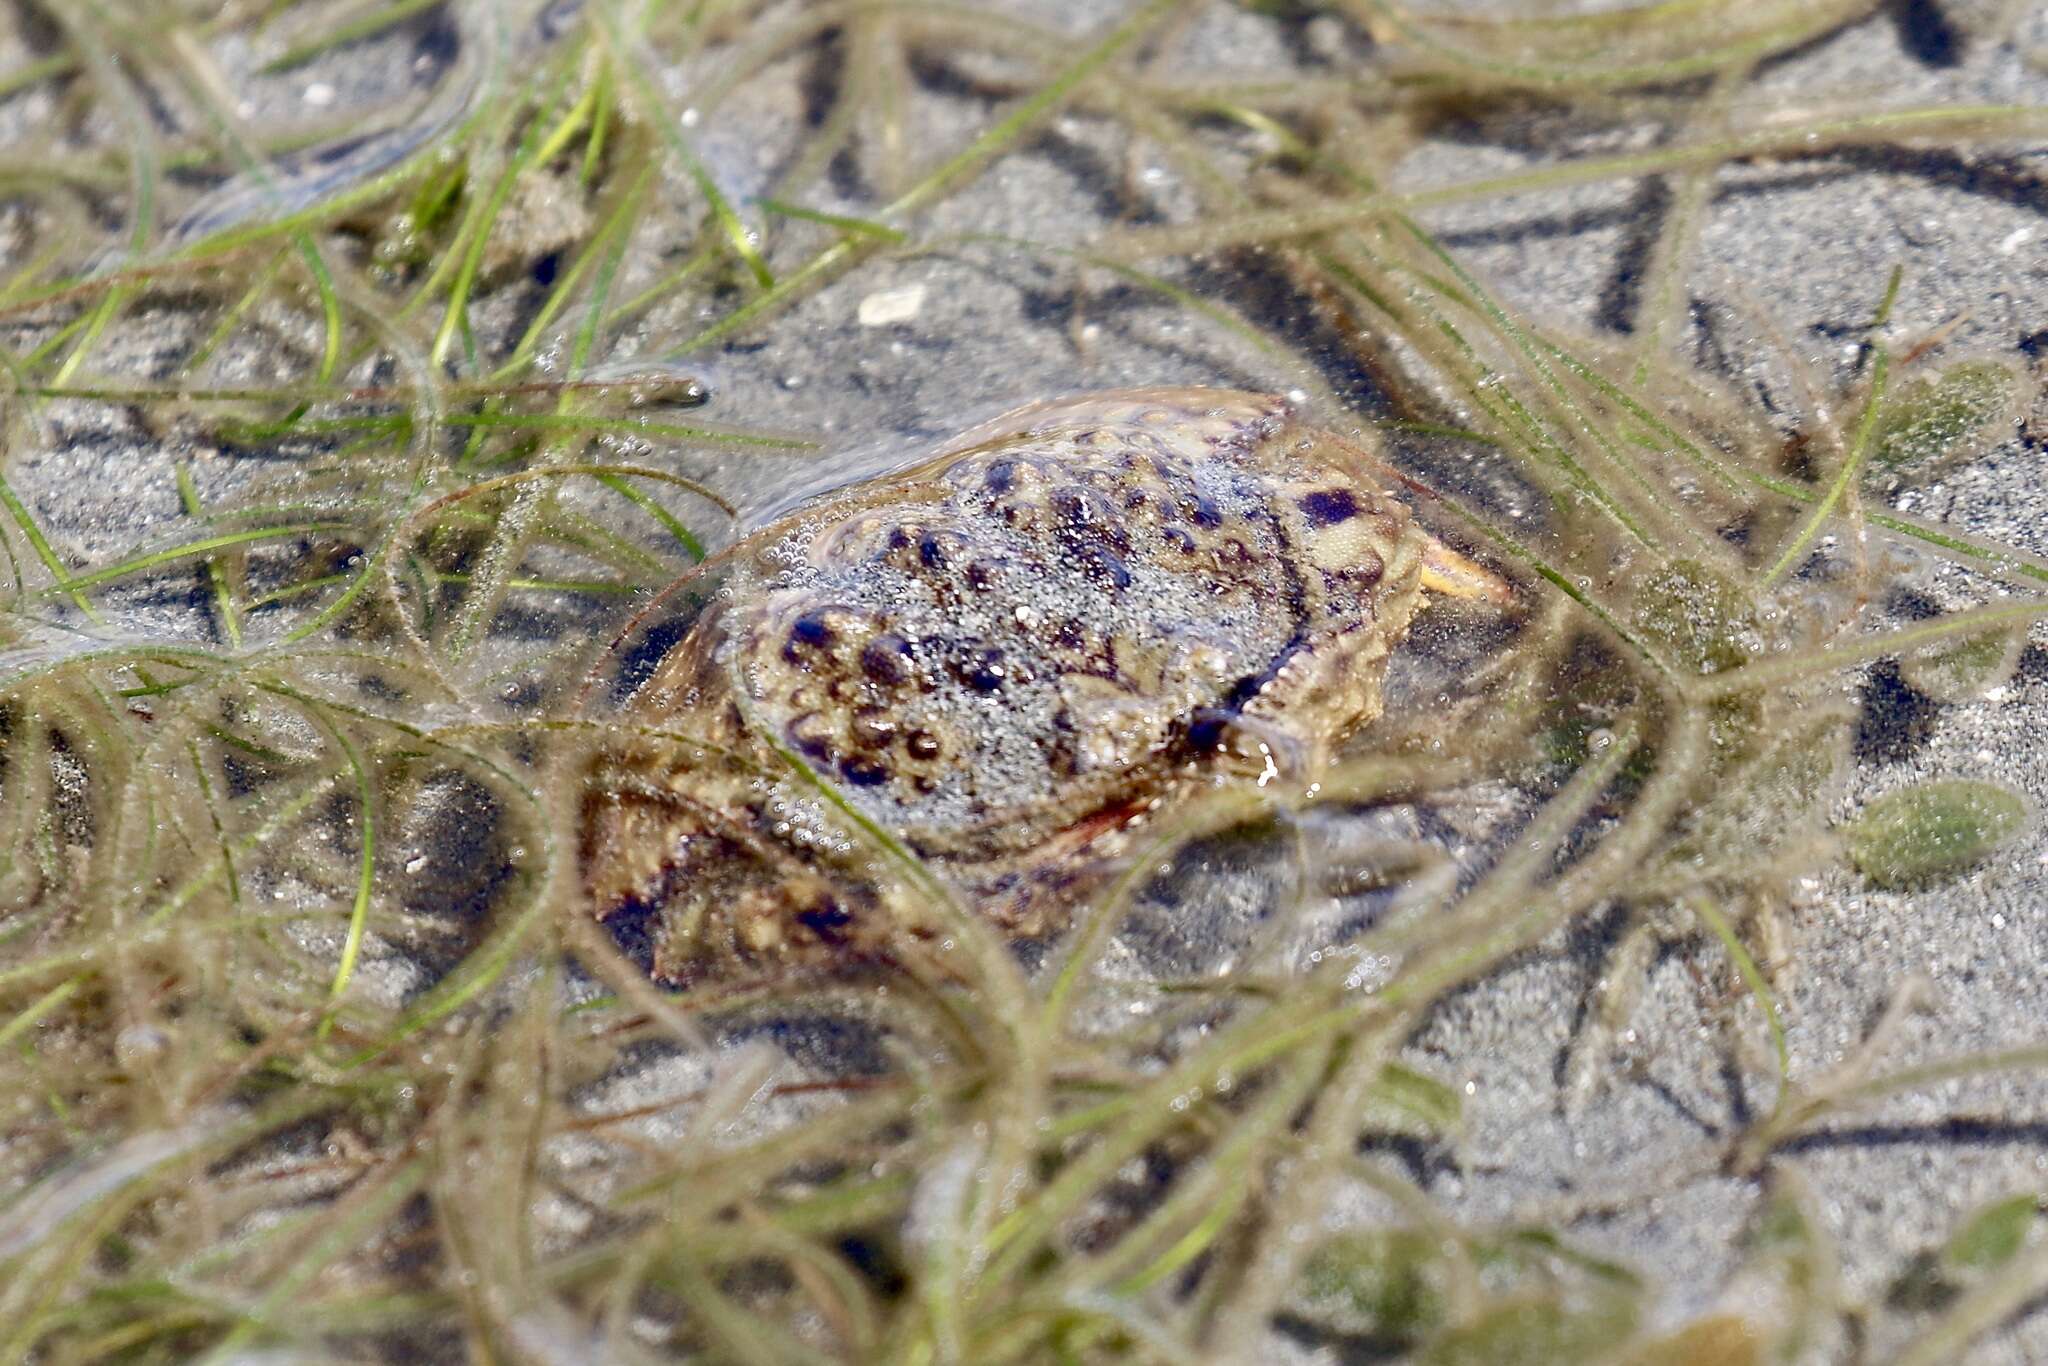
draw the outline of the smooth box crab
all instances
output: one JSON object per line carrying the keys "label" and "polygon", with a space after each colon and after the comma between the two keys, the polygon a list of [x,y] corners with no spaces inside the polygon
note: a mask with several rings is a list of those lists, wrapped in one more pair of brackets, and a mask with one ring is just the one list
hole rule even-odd
{"label": "smooth box crab", "polygon": [[724,585],[625,706],[629,731],[598,758],[582,824],[585,880],[595,914],[650,916],[653,973],[671,983],[879,958],[937,930],[934,910],[833,820],[792,755],[954,885],[967,904],[1014,938],[1052,935],[1129,850],[1144,819],[1207,783],[1311,780],[1346,738],[1379,714],[1386,659],[1405,634],[1426,580],[1449,591],[1495,593],[1498,582],[1419,532],[1405,506],[1377,485],[1385,465],[1345,439],[1305,426],[1287,400],[1253,393],[1187,388],[1107,392],[1025,406],[960,435],[908,469],[825,497],[747,537],[724,554]]}

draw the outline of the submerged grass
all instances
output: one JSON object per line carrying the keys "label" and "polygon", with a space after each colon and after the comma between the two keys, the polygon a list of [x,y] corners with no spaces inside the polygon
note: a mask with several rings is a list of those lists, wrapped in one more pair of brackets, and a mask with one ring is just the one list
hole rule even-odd
{"label": "submerged grass", "polygon": [[[1423,1361],[1763,1361],[1828,1347],[1862,1322],[1784,1149],[1822,1124],[1900,1091],[2048,1065],[2040,1046],[1883,1071],[1911,992],[1836,1073],[1802,1075],[1778,988],[1772,910],[1843,845],[1880,881],[1935,879],[1980,859],[2027,818],[2011,794],[1946,787],[1890,800],[1839,840],[1828,827],[1849,763],[1843,671],[1894,655],[1968,690],[1996,685],[2041,612],[2048,565],[2018,549],[1864,501],[1873,460],[1895,481],[1953,468],[2031,396],[2004,360],[1944,365],[1937,384],[1884,334],[1912,270],[1873,283],[1866,367],[1780,426],[1678,354],[1678,307],[1713,174],[1732,162],[1877,144],[2039,138],[2040,108],[1780,108],[1754,85],[1760,66],[1873,17],[1876,5],[1667,0],[1584,15],[1457,16],[1384,0],[1305,6],[1145,0],[1075,34],[992,9],[928,3],[392,4],[230,6],[206,20],[85,2],[16,13],[0,107],[18,142],[5,169],[6,591],[0,648],[0,1359],[224,1361],[263,1347],[393,1359],[1256,1360],[1276,1333]],[[1523,599],[1485,660],[1305,792],[1227,790],[1179,812],[1034,970],[900,840],[786,751],[792,770],[952,933],[952,947],[845,980],[723,983],[667,994],[582,906],[578,825],[593,753],[618,732],[600,697],[620,643],[688,607],[739,506],[723,475],[820,444],[778,422],[697,421],[693,361],[736,367],[849,275],[966,250],[1116,282],[1336,420],[1342,374],[1369,373],[1423,514],[1521,574]],[[1472,1226],[1368,1139],[1455,1146],[1461,1097],[1405,1048],[1443,1002],[1601,912],[1633,924],[1576,1046],[1574,1087],[1607,1086],[1650,927],[1702,941],[1759,1010],[1777,1086],[1771,1110],[1701,1140],[1666,1176],[1728,1171],[1752,1184],[1752,1230],[1723,1309],[1659,1328],[1659,1287],[1541,1227]],[[1668,174],[1682,177],[1626,351],[1565,335],[1500,300],[1419,215],[1441,205]],[[975,227],[976,197],[1065,115],[1090,121],[1186,192],[1072,241],[1028,241]],[[1160,868],[1248,828],[1282,851],[1267,923],[1187,976],[1133,971],[1121,947]],[[1386,169],[1437,127],[1530,103],[1655,144],[1412,192],[1387,189]],[[2040,1234],[2010,1201],[1960,1232],[1949,1304],[1916,1328],[1909,1360],[1949,1358],[2048,1291]],[[359,130],[267,125],[228,92],[343,73],[363,54],[416,56],[423,84]],[[90,476],[177,510],[139,543],[68,517],[36,461],[132,421],[141,467]],[[1239,81],[1181,65],[1176,44],[1207,21],[1337,33],[1334,73]],[[763,194],[713,148],[793,65],[825,71]],[[1502,813],[1463,864],[1419,836],[1349,850],[1317,833],[1362,812],[1436,811],[1489,794]],[[1865,609],[1907,549],[1969,582],[1980,606],[1900,627]],[[1312,326],[1239,307],[1248,280],[1279,291]],[[1470,486],[1417,473],[1477,448],[1494,463]],[[944,147],[924,129],[966,107],[981,121]]]}

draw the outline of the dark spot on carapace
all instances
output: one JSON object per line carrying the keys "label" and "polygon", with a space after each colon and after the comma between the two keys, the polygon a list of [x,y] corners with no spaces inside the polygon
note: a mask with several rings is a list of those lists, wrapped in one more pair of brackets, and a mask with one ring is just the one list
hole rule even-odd
{"label": "dark spot on carapace", "polygon": [[1314,527],[1324,527],[1336,525],[1359,515],[1360,509],[1356,496],[1348,489],[1316,490],[1301,498],[1300,505]]}
{"label": "dark spot on carapace", "polygon": [[1003,651],[996,649],[988,649],[971,658],[961,671],[960,677],[967,686],[978,693],[987,694],[993,693],[1001,688],[1009,672]]}
{"label": "dark spot on carapace", "polygon": [[939,537],[935,533],[927,532],[920,537],[918,545],[918,552],[921,563],[927,568],[936,570],[945,567],[948,560],[946,549]]}
{"label": "dark spot on carapace", "polygon": [[884,687],[895,687],[905,681],[910,671],[911,647],[908,641],[900,635],[892,632],[875,637],[863,649],[859,658],[863,673],[873,682]]}
{"label": "dark spot on carapace", "polygon": [[849,732],[856,743],[870,750],[881,749],[890,743],[897,731],[897,723],[886,708],[879,707],[864,707],[855,711]]}
{"label": "dark spot on carapace", "polygon": [[927,761],[937,758],[943,750],[938,739],[930,733],[922,729],[911,732],[905,739],[905,749],[913,758],[923,761]]}
{"label": "dark spot on carapace", "polygon": [[1096,516],[1097,508],[1085,490],[1070,487],[1056,490],[1047,502],[1065,529],[1071,532],[1094,531],[1100,519]]}
{"label": "dark spot on carapace", "polygon": [[1007,493],[1014,487],[1016,462],[1008,459],[1000,459],[990,463],[985,470],[983,478],[984,487],[990,492],[999,495]]}
{"label": "dark spot on carapace", "polygon": [[792,644],[816,647],[825,647],[833,643],[836,634],[831,624],[829,609],[818,608],[807,611],[798,617],[792,625],[790,635]]}
{"label": "dark spot on carapace", "polygon": [[1129,587],[1132,581],[1132,575],[1121,558],[1106,549],[1091,547],[1079,556],[1084,572],[1092,579],[1104,583],[1117,590]]}
{"label": "dark spot on carapace", "polygon": [[840,774],[847,783],[860,787],[874,787],[885,783],[891,775],[885,766],[871,760],[860,758],[849,758],[840,765]]}
{"label": "dark spot on carapace", "polygon": [[817,763],[827,763],[831,762],[832,750],[828,737],[816,727],[816,713],[808,713],[790,722],[785,729],[786,736],[792,745],[809,759]]}
{"label": "dark spot on carapace", "polygon": [[1185,554],[1193,554],[1197,546],[1193,536],[1184,529],[1176,526],[1169,526],[1162,529],[1162,537],[1170,545]]}
{"label": "dark spot on carapace", "polygon": [[1181,512],[1198,527],[1213,528],[1222,523],[1222,512],[1215,500],[1204,494],[1194,493],[1182,498]]}
{"label": "dark spot on carapace", "polygon": [[854,915],[840,907],[836,899],[826,895],[816,906],[798,913],[794,918],[802,925],[827,943],[839,943],[843,937],[840,932],[853,921]]}

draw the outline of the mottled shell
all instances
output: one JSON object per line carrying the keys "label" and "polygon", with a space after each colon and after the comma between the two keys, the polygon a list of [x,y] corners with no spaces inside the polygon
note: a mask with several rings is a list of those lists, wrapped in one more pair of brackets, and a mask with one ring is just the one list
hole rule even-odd
{"label": "mottled shell", "polygon": [[1384,665],[1417,604],[1422,543],[1404,506],[1376,487],[1369,458],[1337,437],[1302,426],[1283,399],[1214,389],[1102,392],[1019,409],[960,436],[903,472],[824,498],[735,546],[723,588],[627,705],[630,722],[698,737],[702,745],[637,738],[601,758],[584,826],[587,883],[598,915],[633,912],[649,927],[654,971],[671,980],[883,956],[930,923],[826,814],[777,749],[787,748],[955,884],[969,905],[1020,937],[1055,933],[1127,849],[1135,823],[1197,786],[1224,779],[1311,778],[1345,736],[1378,714]]}

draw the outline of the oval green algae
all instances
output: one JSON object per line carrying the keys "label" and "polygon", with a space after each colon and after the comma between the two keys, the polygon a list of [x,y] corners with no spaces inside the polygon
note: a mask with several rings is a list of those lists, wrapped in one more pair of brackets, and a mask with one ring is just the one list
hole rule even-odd
{"label": "oval green algae", "polygon": [[1981,862],[2024,823],[2027,808],[2021,797],[1993,783],[1953,779],[1928,782],[1873,800],[1847,830],[1848,853],[1859,870],[1874,883],[1887,887],[1911,885],[1962,872]]}

